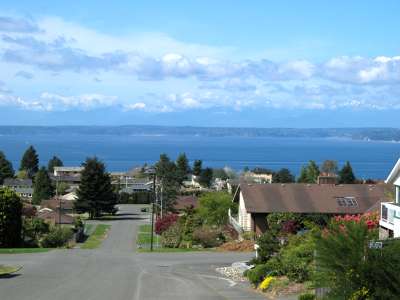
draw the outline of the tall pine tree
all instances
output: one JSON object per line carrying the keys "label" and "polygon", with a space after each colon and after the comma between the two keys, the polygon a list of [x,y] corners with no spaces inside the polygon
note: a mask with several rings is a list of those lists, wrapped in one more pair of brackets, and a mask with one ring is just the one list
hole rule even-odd
{"label": "tall pine tree", "polygon": [[202,161],[200,160],[195,160],[193,166],[193,175],[198,176],[201,174],[202,168]]}
{"label": "tall pine tree", "polygon": [[14,176],[14,168],[13,170],[12,163],[8,160],[7,160],[5,155],[1,150],[0,152],[0,185],[4,183],[3,182],[5,178],[9,178]]}
{"label": "tall pine tree", "polygon": [[54,195],[54,188],[52,184],[51,180],[45,167],[42,167],[36,174],[34,178],[33,192],[32,199],[33,204],[39,205],[42,200],[46,200],[50,198]]}
{"label": "tall pine tree", "polygon": [[178,179],[181,185],[186,178],[187,178],[187,174],[190,172],[190,168],[188,160],[185,153],[183,153],[179,155],[176,161],[176,165],[178,174]]}
{"label": "tall pine tree", "polygon": [[347,161],[343,167],[339,172],[339,183],[344,184],[351,184],[355,183],[356,179],[349,161]]}
{"label": "tall pine tree", "polygon": [[39,165],[39,159],[36,151],[34,147],[30,146],[25,152],[21,160],[20,167],[20,171],[26,171],[29,178],[33,178],[39,168],[38,163]]}
{"label": "tall pine tree", "polygon": [[53,173],[54,169],[54,167],[62,167],[63,165],[63,163],[61,159],[56,156],[54,156],[49,160],[47,170],[48,168],[48,172]]}
{"label": "tall pine tree", "polygon": [[162,196],[163,202],[163,207],[170,208],[175,201],[180,187],[180,179],[177,168],[174,162],[170,160],[170,158],[165,154],[161,154],[159,161],[155,164],[156,174],[157,178],[161,185],[160,195]]}
{"label": "tall pine tree", "polygon": [[82,213],[89,213],[89,217],[92,218],[100,216],[102,212],[110,213],[113,211],[117,199],[112,187],[110,175],[106,172],[104,164],[96,158],[88,158],[83,165],[84,168],[81,174],[81,181],[77,193],[77,199],[74,205],[77,212]]}

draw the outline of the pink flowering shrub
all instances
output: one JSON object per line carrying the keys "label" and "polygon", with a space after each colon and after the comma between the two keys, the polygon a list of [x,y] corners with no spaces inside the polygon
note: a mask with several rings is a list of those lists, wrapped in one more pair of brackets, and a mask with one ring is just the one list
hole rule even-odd
{"label": "pink flowering shrub", "polygon": [[349,215],[350,214],[334,216],[333,221],[334,222],[338,224],[343,224],[350,222],[360,223],[362,222],[366,224],[369,230],[370,229],[374,229],[378,227],[379,223],[379,214],[377,213],[363,213],[365,214]]}
{"label": "pink flowering shrub", "polygon": [[160,235],[167,230],[174,224],[177,222],[178,218],[179,218],[177,214],[168,214],[160,218],[159,217],[156,221],[155,226],[155,233],[159,235]]}

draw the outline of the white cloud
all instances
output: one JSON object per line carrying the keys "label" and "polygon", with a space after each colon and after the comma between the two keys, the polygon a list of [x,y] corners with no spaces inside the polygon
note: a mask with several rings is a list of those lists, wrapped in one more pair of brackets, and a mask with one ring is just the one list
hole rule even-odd
{"label": "white cloud", "polygon": [[142,102],[136,102],[138,103],[126,104],[125,103],[124,108],[126,111],[135,110],[142,110],[146,108],[146,104]]}

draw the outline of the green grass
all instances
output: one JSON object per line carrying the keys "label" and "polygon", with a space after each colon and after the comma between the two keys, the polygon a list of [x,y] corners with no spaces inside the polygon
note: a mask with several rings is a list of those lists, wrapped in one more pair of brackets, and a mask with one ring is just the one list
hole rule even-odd
{"label": "green grass", "polygon": [[[137,245],[141,245],[150,244],[151,242],[151,225],[147,224],[143,225],[140,225],[139,228],[136,243],[137,241]],[[156,244],[161,242],[161,239],[159,235],[154,234],[153,239],[153,243]]]}
{"label": "green grass", "polygon": [[93,232],[85,242],[82,246],[81,249],[94,249],[99,247],[105,238],[108,231],[111,226],[112,225],[100,224],[98,225],[97,225]]}
{"label": "green grass", "polygon": [[14,273],[18,271],[23,267],[19,266],[12,266],[0,265],[0,276],[12,274],[10,273]]}
{"label": "green grass", "polygon": [[53,248],[0,248],[0,254],[15,254],[32,253],[41,253],[50,251]]}

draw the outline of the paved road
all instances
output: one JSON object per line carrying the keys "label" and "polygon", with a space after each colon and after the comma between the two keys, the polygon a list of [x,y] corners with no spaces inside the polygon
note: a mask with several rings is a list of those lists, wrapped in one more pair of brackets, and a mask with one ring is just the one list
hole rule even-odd
{"label": "paved road", "polygon": [[232,253],[134,253],[135,239],[138,224],[146,222],[146,217],[140,214],[138,206],[130,205],[125,205],[121,207],[118,219],[108,221],[112,226],[108,236],[99,249],[93,250],[74,249],[70,250],[54,250],[47,253],[8,255],[0,255],[0,263],[8,264],[23,265],[21,272],[17,276],[6,278],[0,278],[0,300],[7,300],[65,300],[76,300],[80,299],[89,300],[108,300],[197,299],[266,299],[243,284],[234,285],[213,270],[218,266],[228,265],[235,261],[247,259],[249,255]]}

